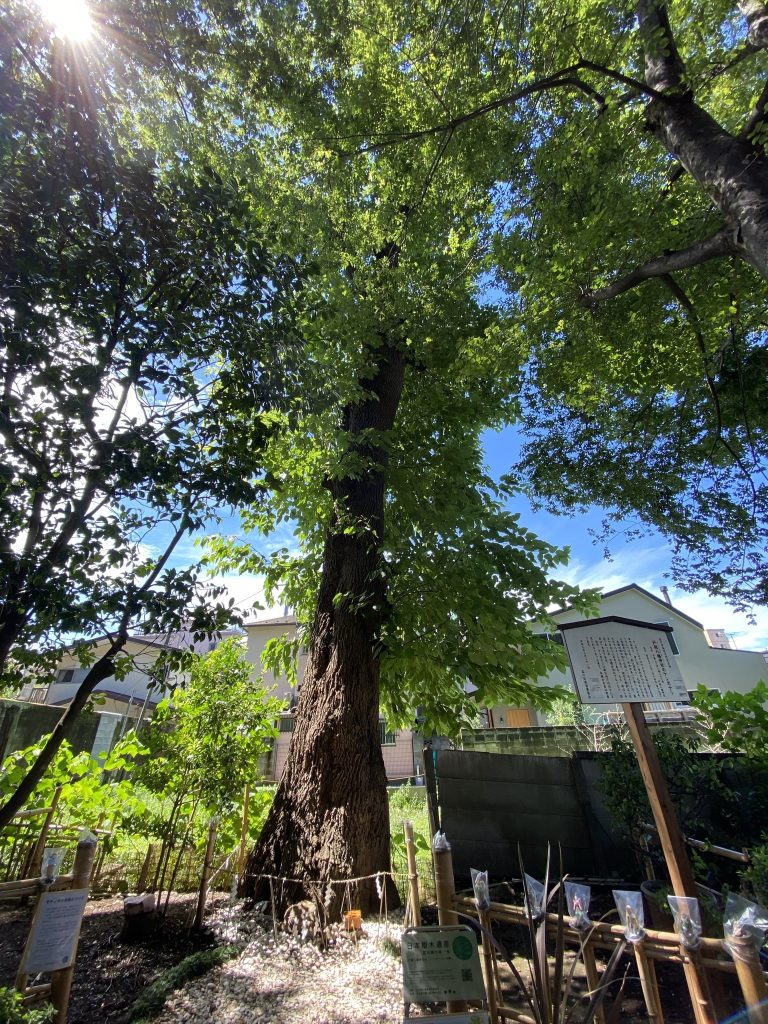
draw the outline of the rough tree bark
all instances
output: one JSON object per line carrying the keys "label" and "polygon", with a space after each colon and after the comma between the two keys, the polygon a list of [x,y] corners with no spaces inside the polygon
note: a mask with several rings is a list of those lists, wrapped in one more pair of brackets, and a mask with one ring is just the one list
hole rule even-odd
{"label": "rough tree bark", "polygon": [[[361,476],[328,482],[337,507],[326,535],[322,573],[309,657],[301,689],[289,754],[267,822],[248,863],[243,893],[257,898],[270,895],[269,883],[261,875],[317,882],[372,875],[390,868],[389,823],[385,773],[379,735],[379,664],[373,648],[387,601],[381,547],[383,535],[387,456],[386,445],[361,436],[362,431],[388,432],[393,426],[403,386],[405,359],[397,345],[382,337],[374,354],[375,376],[360,382],[367,396],[345,411],[344,426],[350,436],[350,451],[368,461],[370,469]],[[274,897],[280,909],[308,894],[320,894],[327,915],[337,917],[348,888],[355,905],[366,911],[379,906],[374,878],[351,886],[274,884]]]}
{"label": "rough tree bark", "polygon": [[[650,131],[700,185],[723,215],[726,227],[732,234],[734,250],[755,267],[764,278],[768,279],[768,160],[760,147],[727,131],[697,103],[686,83],[684,65],[678,52],[668,18],[666,4],[655,0],[641,0],[637,8],[640,35],[643,45],[646,84],[660,95],[649,103],[646,109],[646,122]],[[751,10],[750,35],[756,40],[765,36],[764,19],[759,21]],[[763,6],[754,2],[743,6],[758,8]]]}

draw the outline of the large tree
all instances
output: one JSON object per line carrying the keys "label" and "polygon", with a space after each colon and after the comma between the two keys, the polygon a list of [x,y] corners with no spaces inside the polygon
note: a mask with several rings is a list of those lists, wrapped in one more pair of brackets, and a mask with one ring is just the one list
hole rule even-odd
{"label": "large tree", "polygon": [[[87,641],[107,634],[111,643],[89,672],[26,781],[0,811],[0,823],[21,806],[95,686],[104,678],[126,669],[121,652],[132,630],[166,633],[184,624],[199,632],[215,630],[227,621],[228,610],[194,570],[169,567],[179,539],[208,524],[222,505],[259,499],[258,452],[270,430],[261,415],[279,397],[289,343],[281,328],[280,302],[294,285],[293,274],[268,254],[251,210],[235,186],[205,166],[159,156],[131,121],[130,101],[143,86],[139,73],[54,37],[28,5],[14,5],[3,24],[0,69],[0,446],[0,680],[4,688],[16,687],[29,672],[43,678],[53,670],[63,641],[78,640],[84,665],[92,661]],[[229,428],[233,410],[239,410],[237,433]],[[224,393],[231,406],[222,414]]]}
{"label": "large tree", "polygon": [[[518,341],[481,294],[494,223],[488,194],[495,178],[467,135],[446,154],[447,139],[429,137],[409,146],[355,154],[369,137],[409,118],[440,117],[445,93],[456,105],[475,95],[476,57],[469,49],[421,51],[434,28],[449,40],[461,30],[461,15],[374,4],[333,5],[286,3],[228,13],[234,20],[217,25],[231,78],[206,94],[204,116],[238,125],[236,153],[226,137],[223,156],[272,198],[271,216],[282,226],[283,244],[307,270],[301,316],[306,394],[270,444],[265,460],[277,485],[269,508],[245,514],[246,524],[265,530],[284,519],[297,523],[301,550],[280,552],[268,565],[241,548],[215,547],[220,560],[266,571],[305,620],[310,648],[289,755],[268,822],[249,864],[249,893],[268,890],[261,876],[316,880],[362,878],[356,898],[364,908],[377,900],[372,876],[389,866],[388,812],[378,722],[382,704],[396,723],[411,724],[419,706],[431,724],[453,731],[470,708],[464,685],[471,680],[477,701],[544,701],[531,680],[561,659],[560,649],[529,629],[530,619],[547,620],[547,608],[567,600],[584,605],[576,590],[548,577],[565,553],[531,536],[502,505],[507,496],[483,472],[480,432],[516,414],[509,397],[519,366]],[[338,911],[343,887],[325,890],[329,909]],[[210,12],[200,28],[209,45],[216,21]],[[286,900],[297,891],[290,884],[278,890]],[[195,107],[191,86],[184,102]]]}

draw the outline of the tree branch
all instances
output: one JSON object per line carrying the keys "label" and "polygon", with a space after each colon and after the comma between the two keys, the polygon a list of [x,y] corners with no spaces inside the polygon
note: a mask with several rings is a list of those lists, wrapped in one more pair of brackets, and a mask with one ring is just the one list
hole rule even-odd
{"label": "tree branch", "polygon": [[731,229],[725,227],[706,240],[697,243],[685,249],[666,253],[636,268],[625,276],[602,288],[596,289],[582,288],[579,300],[583,306],[594,307],[599,303],[617,296],[652,278],[658,278],[676,271],[698,265],[709,260],[729,255],[744,256]]}
{"label": "tree branch", "polygon": [[522,99],[544,92],[561,88],[577,89],[597,103],[601,110],[605,108],[605,99],[597,90],[578,76],[579,71],[591,71],[628,86],[634,91],[652,98],[659,98],[660,94],[653,88],[642,82],[599,64],[586,60],[580,61],[551,75],[531,83],[512,93],[434,126],[401,133],[392,133],[386,138],[358,149],[357,154],[375,152],[388,147],[438,134],[451,132],[468,123],[495,111],[512,105]]}
{"label": "tree branch", "polygon": [[738,0],[738,6],[747,24],[747,34],[746,47],[750,53],[768,48],[768,6],[761,0]]}
{"label": "tree branch", "polygon": [[659,94],[688,91],[684,84],[685,66],[678,52],[669,21],[666,3],[661,0],[639,0],[636,10],[645,68],[645,80],[647,85]]}

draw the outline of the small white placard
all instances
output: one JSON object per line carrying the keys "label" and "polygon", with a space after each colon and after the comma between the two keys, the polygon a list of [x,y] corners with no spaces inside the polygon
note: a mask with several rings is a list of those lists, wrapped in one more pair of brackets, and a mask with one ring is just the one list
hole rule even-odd
{"label": "small white placard", "polygon": [[489,1017],[486,1011],[475,1010],[470,1012],[433,1015],[421,1015],[416,1018],[407,1017],[403,1019],[403,1024],[489,1024]]}
{"label": "small white placard", "polygon": [[477,941],[471,929],[461,925],[412,928],[406,930],[401,938],[404,996],[405,1003],[417,1003],[463,999],[486,999],[486,993],[480,965]]}
{"label": "small white placard", "polygon": [[64,969],[72,965],[75,955],[83,914],[88,898],[88,889],[79,889],[45,893],[41,896],[21,966],[21,971],[27,975]]}
{"label": "small white placard", "polygon": [[667,634],[669,630],[653,624],[612,617],[561,625],[561,630],[572,671],[576,690],[581,702],[588,704],[668,701],[689,701],[688,692],[673,655]]}

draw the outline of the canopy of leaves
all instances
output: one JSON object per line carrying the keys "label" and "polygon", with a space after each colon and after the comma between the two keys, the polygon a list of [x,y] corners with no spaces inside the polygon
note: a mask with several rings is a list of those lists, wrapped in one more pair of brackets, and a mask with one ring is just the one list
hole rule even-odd
{"label": "canopy of leaves", "polygon": [[[270,256],[252,209],[235,180],[171,151],[161,155],[147,130],[135,124],[130,104],[154,88],[151,67],[140,69],[131,52],[80,50],[50,34],[29,5],[12,4],[5,16],[0,47],[0,609],[0,671],[6,684],[15,682],[14,668],[37,662],[68,634],[90,637],[139,622],[150,631],[163,632],[191,617],[196,629],[221,625],[223,609],[189,611],[198,587],[195,570],[162,572],[164,559],[182,534],[204,525],[222,505],[257,501],[262,488],[253,471],[269,428],[263,413],[286,392],[292,355],[283,304],[297,284],[294,268]],[[237,431],[229,429],[236,411]]]}
{"label": "canopy of leaves", "polygon": [[[346,520],[329,485],[337,479],[362,479],[372,467],[361,444],[382,445],[389,458],[386,539],[382,556],[388,603],[378,642],[386,708],[393,721],[409,722],[420,705],[434,726],[452,730],[468,707],[463,684],[471,678],[479,700],[544,700],[528,681],[560,661],[562,651],[530,633],[526,620],[546,617],[548,607],[571,600],[585,604],[573,588],[549,578],[566,553],[535,538],[504,507],[511,490],[496,487],[483,468],[480,432],[516,416],[513,393],[521,359],[518,338],[483,296],[493,231],[493,171],[468,134],[453,141],[429,137],[407,146],[359,153],[365,140],[409,119],[440,118],[445,101],[461,106],[474,94],[477,59],[471,48],[429,49],[432,31],[440,41],[459,31],[459,15],[384,4],[287,4],[211,8],[201,31],[209,87],[200,116],[237,126],[237,144],[225,136],[218,160],[249,170],[249,179],[275,199],[262,213],[306,272],[298,317],[304,341],[302,391],[266,448],[265,463],[275,488],[270,505],[245,513],[245,525],[267,532],[284,522],[296,524],[301,551],[280,550],[268,561],[225,543],[212,545],[216,563],[263,571],[308,625],[312,620],[325,531],[335,515],[344,531],[367,531],[368,522]],[[404,354],[407,363],[405,387],[395,427],[389,436],[350,439],[344,416],[359,398],[385,344]],[[360,594],[338,594],[337,601],[371,601],[364,585]],[[193,117],[196,95],[190,85],[187,112]],[[223,65],[209,54],[226,46]]]}

